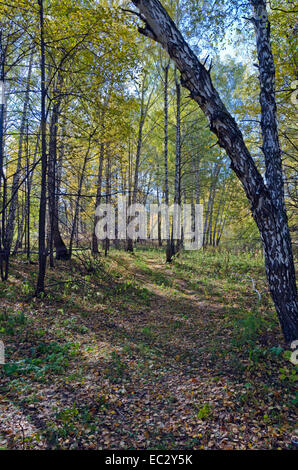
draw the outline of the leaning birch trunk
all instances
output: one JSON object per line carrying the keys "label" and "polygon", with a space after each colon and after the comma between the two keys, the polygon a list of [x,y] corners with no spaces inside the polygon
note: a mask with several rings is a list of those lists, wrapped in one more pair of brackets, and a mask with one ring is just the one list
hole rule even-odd
{"label": "leaning birch trunk", "polygon": [[190,92],[191,96],[199,105],[209,120],[211,131],[217,136],[219,145],[225,149],[231,161],[231,167],[239,179],[251,204],[251,211],[260,233],[264,248],[266,273],[272,298],[274,302],[285,339],[288,343],[298,338],[298,303],[293,256],[284,200],[280,150],[279,146],[276,119],[276,107],[274,93],[274,66],[270,41],[270,28],[264,0],[250,0],[254,10],[254,22],[256,30],[261,90],[260,98],[261,106],[261,122],[266,169],[266,184],[259,172],[244,142],[243,136],[235,120],[227,110],[213,84],[209,72],[200,62],[158,0],[132,0],[139,10],[145,26],[139,29],[140,33],[160,43],[174,61],[181,73],[182,83]]}

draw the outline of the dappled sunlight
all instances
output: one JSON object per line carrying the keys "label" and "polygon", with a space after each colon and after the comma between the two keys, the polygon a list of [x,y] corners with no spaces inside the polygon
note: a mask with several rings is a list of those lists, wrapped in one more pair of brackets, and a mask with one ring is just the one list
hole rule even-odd
{"label": "dappled sunlight", "polygon": [[[256,299],[249,279],[237,281],[231,269],[231,285],[225,289],[218,281],[214,257],[205,252],[193,263],[197,285],[187,263],[180,261],[170,266],[160,264],[158,254],[144,252],[137,257],[112,251],[113,266],[108,277],[100,270],[88,275],[88,285],[79,282],[85,275],[83,271],[73,272],[71,281],[60,289],[58,297],[50,292],[44,299],[31,301],[28,291],[22,293],[19,305],[24,317],[16,315],[12,308],[18,287],[10,280],[2,305],[6,305],[7,317],[2,317],[0,326],[4,329],[10,366],[2,377],[7,400],[0,403],[15,423],[23,414],[26,444],[22,444],[22,429],[14,426],[13,431],[5,426],[5,418],[0,419],[1,442],[19,448],[26,447],[47,448],[50,444],[57,448],[126,448],[132,446],[137,449],[161,445],[165,447],[227,449],[265,448],[282,445],[290,439],[292,400],[291,382],[278,382],[279,369],[287,366],[275,348],[278,331],[272,308],[267,307],[268,298],[263,296],[258,309],[263,312],[262,322],[255,313]],[[282,408],[268,415],[268,406],[275,410],[281,393],[284,397]],[[16,261],[13,265],[14,275],[18,276],[19,266]],[[247,261],[245,272],[256,269]],[[208,275],[200,269],[202,259]],[[261,274],[257,279],[259,285],[264,282]],[[72,441],[73,432],[80,437]],[[16,409],[9,405],[12,398]],[[17,337],[21,349],[14,342]],[[56,283],[61,278],[57,271]],[[131,272],[136,273],[131,283]],[[56,276],[52,271],[53,285]],[[91,427],[93,433],[85,433]]]}

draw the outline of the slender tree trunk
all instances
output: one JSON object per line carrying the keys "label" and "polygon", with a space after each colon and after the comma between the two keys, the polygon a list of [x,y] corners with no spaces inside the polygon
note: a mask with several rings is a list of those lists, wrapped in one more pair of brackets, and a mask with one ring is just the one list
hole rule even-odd
{"label": "slender tree trunk", "polygon": [[45,74],[45,54],[44,31],[44,23],[43,0],[38,0],[39,8],[40,27],[41,67],[41,148],[41,190],[40,195],[39,218],[39,270],[36,291],[36,295],[39,295],[44,292],[44,285],[46,269],[46,260],[47,256],[46,251],[45,235],[46,213],[46,190],[47,160],[46,127],[46,97]]}
{"label": "slender tree trunk", "polygon": [[[101,201],[102,180],[103,170],[104,155],[105,149],[105,145],[103,140],[102,140],[100,146],[99,166],[98,169],[97,185],[96,198],[96,202],[95,209],[100,205]],[[95,256],[98,252],[98,242],[95,231],[97,221],[97,217],[95,215],[94,219],[94,223],[92,239],[92,252]],[[102,138],[103,139],[103,135]]]}
{"label": "slender tree trunk", "polygon": [[68,259],[68,254],[66,246],[61,236],[59,228],[59,214],[57,190],[58,173],[57,172],[57,136],[61,102],[62,97],[61,94],[62,84],[63,84],[61,76],[58,71],[57,82],[53,94],[53,106],[50,127],[49,147],[48,168],[48,189],[49,211],[49,219],[50,231],[49,242],[50,264],[52,268],[54,265],[53,252],[55,247],[57,259]]}
{"label": "slender tree trunk", "polygon": [[[31,190],[30,184],[29,177],[28,177],[25,182],[26,192],[26,209],[24,212],[26,213],[27,235],[27,259],[29,263],[30,261],[30,188]],[[29,165],[30,161],[29,154],[29,135],[28,122],[27,124],[26,145],[26,173],[29,174]]]}
{"label": "slender tree trunk", "polygon": [[225,203],[224,205],[225,186],[225,181],[223,184],[223,190],[222,188],[220,199],[218,205],[217,212],[214,225],[212,239],[212,246],[216,246],[216,241],[215,243],[217,230],[218,229],[219,221],[221,220],[224,209]]}
{"label": "slender tree trunk", "polygon": [[[160,247],[162,246],[161,227],[161,215],[159,210],[158,213],[157,221],[158,227],[158,246]],[[160,204],[159,183],[159,163],[157,166],[157,191],[156,189],[157,195],[157,202],[158,208]]]}
{"label": "slender tree trunk", "polygon": [[57,161],[56,170],[56,190],[55,201],[54,224],[53,230],[54,238],[54,244],[56,251],[56,259],[58,260],[60,259],[65,260],[69,258],[69,255],[65,244],[62,238],[61,233],[59,226],[59,220],[60,222],[59,213],[61,212],[59,209],[60,195],[62,176],[63,163],[64,155],[64,137],[65,121],[63,121],[61,129],[61,142],[59,148],[59,156]]}
{"label": "slender tree trunk", "polygon": [[15,218],[18,201],[18,193],[19,183],[21,175],[21,163],[23,151],[23,144],[25,129],[27,118],[27,112],[29,103],[30,87],[31,75],[32,71],[33,55],[33,48],[30,57],[28,70],[26,90],[23,107],[20,130],[18,149],[18,153],[17,166],[16,171],[13,177],[13,180],[11,192],[11,200],[9,210],[8,219],[6,227],[6,235],[7,256],[9,256],[13,239],[15,223]]}
{"label": "slender tree trunk", "polygon": [[217,163],[212,171],[211,176],[211,180],[208,200],[205,218],[203,236],[203,245],[205,248],[208,244],[210,233],[212,229],[212,217],[213,203],[215,195],[215,190],[218,176],[220,169],[220,165],[221,164]]}
{"label": "slender tree trunk", "polygon": [[[24,231],[24,226],[26,221],[27,215],[27,206],[25,205],[24,209],[22,212],[22,216],[20,224],[19,223],[17,238],[13,251],[12,255],[16,255],[19,249],[20,247],[21,249],[22,238]],[[31,190],[32,183],[33,177],[33,169],[35,168],[37,160],[37,155],[39,148],[39,144],[41,133],[40,135],[40,131],[37,136],[36,144],[35,145],[35,150],[32,165],[32,170],[28,169],[26,173],[25,182],[27,182],[28,190],[28,194],[30,194]]]}
{"label": "slender tree trunk", "polygon": [[[110,157],[108,154],[106,169],[106,202],[107,204],[110,202],[111,198],[111,164]],[[107,231],[107,236],[105,240],[104,239],[105,253],[105,257],[106,257],[110,248],[110,241],[109,234]]]}
{"label": "slender tree trunk", "polygon": [[[165,203],[168,208],[169,205],[169,193],[168,170],[168,74],[170,65],[170,61],[164,66],[164,179],[164,195]],[[166,231],[167,236],[166,255],[166,262],[172,262],[172,252],[171,241],[169,231],[169,219],[170,218],[166,217],[167,230]]]}
{"label": "slender tree trunk", "polygon": [[184,39],[167,13],[158,0],[133,0],[145,21],[145,27],[138,29],[141,33],[160,43],[175,62],[181,73],[182,83],[190,92],[192,97],[199,105],[209,120],[211,129],[217,136],[219,145],[225,149],[231,161],[231,167],[240,180],[251,205],[251,211],[260,233],[264,247],[266,271],[270,290],[284,335],[286,341],[290,342],[298,338],[298,303],[294,264],[284,200],[280,150],[278,140],[274,83],[274,66],[270,41],[270,25],[268,19],[265,0],[251,0],[254,11],[254,22],[256,30],[261,90],[260,98],[261,106],[261,122],[266,169],[266,184],[259,172],[244,142],[242,134],[236,122],[227,110],[214,87],[209,72],[200,62]]}
{"label": "slender tree trunk", "polygon": [[213,216],[213,211],[215,198],[216,194],[216,190],[218,179],[219,174],[221,166],[222,165],[218,164],[216,166],[214,179],[212,185],[212,187],[210,191],[211,195],[211,201],[210,208],[209,221],[207,237],[207,244],[209,238],[209,245],[212,245],[212,236]]}
{"label": "slender tree trunk", "polygon": [[[175,173],[175,178],[174,199],[174,203],[180,206],[181,204],[181,190],[180,186],[181,180],[181,89],[179,80],[178,80],[176,67],[175,66],[174,77],[175,75],[176,95],[176,150]],[[174,214],[173,218],[172,227],[172,247],[171,245],[172,255],[178,252],[180,248],[180,241],[178,238],[176,241],[176,247],[173,239],[173,235],[174,227],[173,228],[174,218],[177,220],[177,214]]]}
{"label": "slender tree trunk", "polygon": [[[141,152],[142,147],[143,135],[143,129],[152,93],[152,91],[149,97],[148,101],[145,106],[145,95],[146,89],[145,85],[146,77],[145,73],[141,85],[141,100],[140,119],[139,123],[138,136],[136,156],[135,166],[134,179],[132,199],[132,204],[135,204],[137,200],[137,196],[139,187],[139,172]],[[133,252],[133,240],[130,238],[128,238],[127,243],[127,251]],[[131,219],[129,217],[129,222]]]}
{"label": "slender tree trunk", "polygon": [[[101,118],[101,139],[100,148],[99,161],[97,181],[96,201],[95,205],[95,209],[100,205],[101,201],[102,180],[103,172],[103,168],[105,149],[105,144],[104,140],[105,136],[105,114],[109,99],[109,92],[105,99],[103,106]],[[94,217],[94,222],[92,238],[92,254],[95,255],[98,253],[98,242],[95,231],[97,222],[97,216]]]}
{"label": "slender tree trunk", "polygon": [[192,168],[194,177],[195,197],[195,204],[200,204],[200,175],[199,171],[200,165],[200,156],[198,155],[192,154]]}
{"label": "slender tree trunk", "polygon": [[219,225],[219,227],[216,240],[216,246],[220,246],[219,245],[227,220],[228,210],[230,206],[230,204],[229,203],[226,210],[226,214],[224,216],[224,210],[222,213]]}
{"label": "slender tree trunk", "polygon": [[[216,246],[218,246],[220,242],[224,229],[228,219],[229,209],[231,204],[232,198],[232,194],[230,191],[229,198],[229,199],[227,203],[225,203],[223,208],[219,224],[219,226],[216,241]],[[225,208],[225,213],[224,211]]]}
{"label": "slender tree trunk", "polygon": [[79,184],[77,197],[75,205],[74,218],[73,220],[69,246],[69,258],[71,258],[72,254],[72,250],[75,233],[77,232],[77,246],[78,244],[78,225],[77,225],[79,213],[79,209],[82,189],[85,174],[85,170],[87,165],[88,160],[91,147],[91,142],[93,134],[92,133],[89,137],[89,141],[87,150],[84,158],[83,165],[81,173],[79,180]]}
{"label": "slender tree trunk", "polygon": [[5,66],[6,50],[3,39],[2,31],[0,31],[0,193],[2,197],[2,214],[0,230],[0,262],[1,280],[7,280],[8,274],[8,253],[6,243],[5,231],[6,211],[5,209],[6,205],[6,178],[4,172],[4,132],[5,110]]}

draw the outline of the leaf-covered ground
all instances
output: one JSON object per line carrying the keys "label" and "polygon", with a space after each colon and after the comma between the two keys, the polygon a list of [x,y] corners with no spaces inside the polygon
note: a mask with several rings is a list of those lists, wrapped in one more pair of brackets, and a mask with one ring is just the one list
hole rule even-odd
{"label": "leaf-covered ground", "polygon": [[210,252],[185,253],[166,266],[163,254],[157,250],[138,250],[133,255],[114,249],[107,259],[98,258],[95,263],[85,251],[71,264],[59,262],[48,273],[48,296],[36,300],[32,295],[38,268],[19,260],[13,262],[12,273],[8,282],[0,284],[0,337],[6,348],[6,364],[0,368],[0,449],[292,449],[295,438],[295,386],[296,372],[288,357],[266,286],[262,259],[245,255],[217,254]]}

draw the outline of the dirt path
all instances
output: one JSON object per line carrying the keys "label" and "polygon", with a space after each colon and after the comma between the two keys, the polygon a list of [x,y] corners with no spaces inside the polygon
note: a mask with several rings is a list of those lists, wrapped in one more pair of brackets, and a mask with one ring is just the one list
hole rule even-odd
{"label": "dirt path", "polygon": [[[209,292],[198,274],[194,279],[179,271],[180,265],[168,266],[149,256],[144,260],[124,258],[117,262],[117,276],[111,281],[112,271],[100,281],[89,276],[87,286],[79,284],[81,273],[77,274],[77,288],[73,282],[62,292],[33,305],[23,304],[27,319],[24,324],[16,324],[13,336],[7,335],[7,342],[12,349],[11,360],[18,364],[16,370],[1,377],[3,388],[0,398],[1,413],[0,418],[1,445],[8,448],[157,449],[223,449],[284,448],[290,445],[294,419],[290,402],[291,393],[280,384],[273,372],[275,364],[270,362],[272,376],[268,376],[268,364],[256,363],[255,370],[251,368],[244,351],[231,348],[231,328],[227,314],[225,298],[213,295],[217,286],[215,278],[210,284]],[[279,401],[285,393],[289,393],[289,400]]]}

